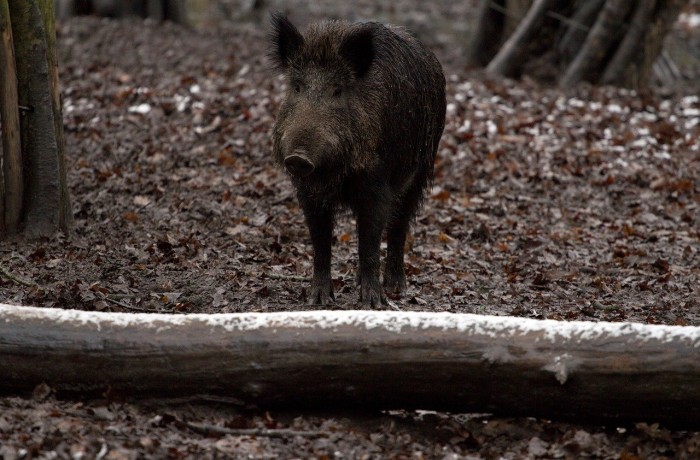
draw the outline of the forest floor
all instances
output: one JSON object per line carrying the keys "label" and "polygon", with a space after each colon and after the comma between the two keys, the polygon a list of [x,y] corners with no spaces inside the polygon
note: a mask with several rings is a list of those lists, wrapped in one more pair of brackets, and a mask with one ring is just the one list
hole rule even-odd
{"label": "forest floor", "polygon": [[[353,18],[380,17],[411,26],[437,53],[447,74],[447,121],[436,164],[436,179],[413,228],[406,260],[409,287],[405,295],[390,298],[389,309],[458,312],[565,320],[630,321],[653,324],[700,325],[700,100],[693,85],[643,92],[585,86],[566,91],[525,81],[495,80],[463,70],[459,27],[441,27],[438,34],[429,27],[469,16],[463,2],[410,2],[409,14],[363,1],[345,9],[332,2],[300,2],[291,19],[302,24],[318,18],[334,7],[337,16]],[[306,304],[312,260],[308,232],[288,178],[272,164],[270,132],[286,83],[269,67],[265,27],[254,21],[196,31],[169,24],[77,18],[60,25],[59,41],[69,179],[74,212],[74,236],[28,244],[0,242],[0,303],[119,312],[221,313],[286,311],[317,308]],[[621,427],[580,425],[535,419],[424,412],[362,413],[327,414],[248,412],[220,401],[180,401],[144,403],[66,400],[41,386],[33,394],[0,398],[0,455],[4,458],[476,458],[699,458],[700,433],[673,431],[650,422]],[[358,309],[355,277],[357,242],[352,215],[340,217],[335,233],[332,270],[337,309]],[[233,428],[282,427],[333,433],[319,438],[206,435],[192,430],[188,421]]]}

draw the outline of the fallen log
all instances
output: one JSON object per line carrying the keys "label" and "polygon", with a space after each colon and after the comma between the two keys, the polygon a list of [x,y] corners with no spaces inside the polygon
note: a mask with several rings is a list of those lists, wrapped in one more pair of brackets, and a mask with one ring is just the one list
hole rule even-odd
{"label": "fallen log", "polygon": [[188,394],[222,395],[264,408],[342,409],[424,409],[516,415],[613,423],[634,421],[657,422],[689,428],[700,426],[700,328],[626,323],[565,322],[449,313],[366,311],[328,311],[205,315],[201,314],[181,315],[89,312],[0,305],[0,392],[30,392],[37,384],[46,383],[59,393],[85,396],[106,391],[128,398],[165,397]]}

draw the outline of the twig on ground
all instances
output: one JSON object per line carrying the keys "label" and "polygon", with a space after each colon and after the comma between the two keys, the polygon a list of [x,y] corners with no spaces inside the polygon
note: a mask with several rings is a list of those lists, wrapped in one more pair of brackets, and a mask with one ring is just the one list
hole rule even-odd
{"label": "twig on ground", "polygon": [[104,300],[105,300],[111,303],[126,309],[134,311],[149,313],[156,313],[152,310],[150,310],[130,305],[111,298],[105,295]]}
{"label": "twig on ground", "polygon": [[237,398],[207,394],[196,394],[192,395],[179,397],[171,397],[167,398],[161,397],[144,399],[140,399],[139,402],[144,405],[161,407],[166,406],[192,404],[210,403],[228,405],[239,407],[244,407],[246,406],[245,402]]}
{"label": "twig on ground", "polygon": [[301,282],[310,281],[311,279],[310,277],[302,275],[289,275],[273,273],[256,273],[244,271],[245,276],[251,277],[255,277],[259,276],[277,280],[297,281]]}
{"label": "twig on ground", "polygon": [[270,279],[286,280],[293,281],[299,281],[303,282],[306,281],[310,281],[311,277],[300,275],[290,275],[267,273],[264,275]]}
{"label": "twig on ground", "polygon": [[17,283],[24,286],[31,287],[37,286],[37,283],[23,279],[12,273],[4,267],[0,266],[0,274],[8,279]]}
{"label": "twig on ground", "polygon": [[196,432],[204,435],[215,434],[242,436],[252,436],[276,438],[285,438],[298,436],[314,438],[319,437],[328,437],[331,433],[323,431],[305,431],[289,429],[232,429],[213,425],[188,422],[184,422],[187,427]]}

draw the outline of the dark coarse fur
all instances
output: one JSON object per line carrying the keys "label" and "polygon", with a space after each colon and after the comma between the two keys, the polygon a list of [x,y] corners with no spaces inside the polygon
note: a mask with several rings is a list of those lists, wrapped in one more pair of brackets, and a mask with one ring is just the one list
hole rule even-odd
{"label": "dark coarse fur", "polygon": [[326,305],[333,297],[330,269],[333,222],[338,210],[347,206],[356,215],[359,244],[359,267],[360,301],[373,307],[384,301],[379,279],[380,261],[380,244],[383,231],[387,230],[387,257],[384,278],[385,288],[398,293],[405,287],[403,252],[407,231],[433,175],[433,165],[445,118],[445,79],[436,57],[416,39],[401,28],[374,23],[353,24],[340,21],[328,21],[310,26],[303,35],[284,16],[272,14],[272,59],[287,77],[289,90],[279,112],[273,134],[273,153],[275,161],[289,171],[309,228],[314,249],[314,270],[310,303]]}

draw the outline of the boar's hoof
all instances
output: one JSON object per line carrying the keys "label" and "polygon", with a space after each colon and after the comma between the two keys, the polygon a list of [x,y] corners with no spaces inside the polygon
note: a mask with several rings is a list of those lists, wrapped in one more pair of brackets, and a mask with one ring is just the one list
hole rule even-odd
{"label": "boar's hoof", "polygon": [[303,153],[299,152],[296,152],[284,158],[285,166],[288,172],[294,176],[302,178],[310,175],[314,171],[315,167],[314,163]]}
{"label": "boar's hoof", "polygon": [[378,282],[374,283],[362,282],[360,290],[360,302],[363,306],[372,308],[379,307],[384,304],[387,304],[386,300],[383,295],[383,291]]}
{"label": "boar's hoof", "polygon": [[331,281],[330,280],[323,282],[312,282],[311,295],[309,296],[308,303],[310,305],[325,305],[330,304],[333,299],[334,301],[334,295]]}
{"label": "boar's hoof", "polygon": [[407,286],[405,276],[403,273],[396,273],[386,272],[384,280],[384,288],[389,292],[393,294],[399,294],[405,290]]}

